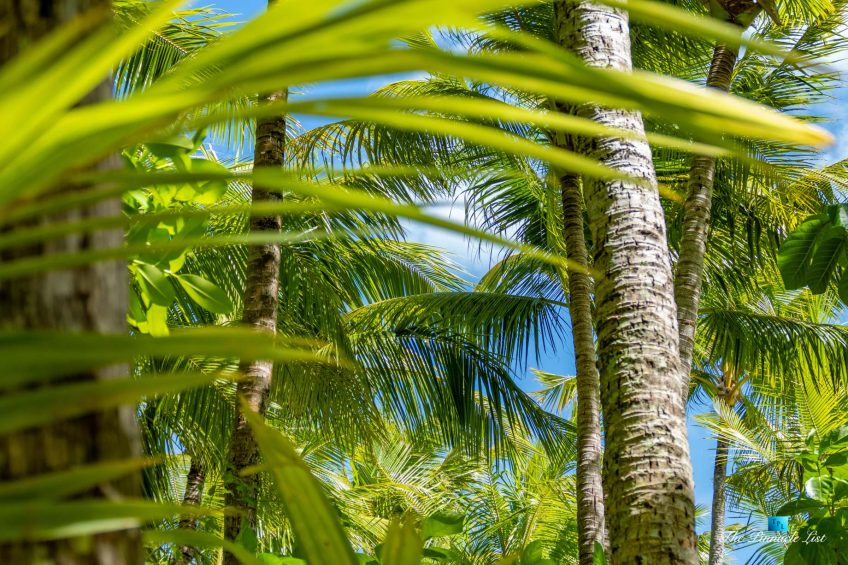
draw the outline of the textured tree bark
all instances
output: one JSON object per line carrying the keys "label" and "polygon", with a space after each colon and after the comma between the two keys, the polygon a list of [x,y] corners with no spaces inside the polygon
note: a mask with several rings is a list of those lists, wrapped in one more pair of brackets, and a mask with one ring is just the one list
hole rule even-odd
{"label": "textured tree bark", "polygon": [[[683,228],[675,279],[675,295],[680,336],[680,354],[681,362],[686,369],[692,368],[694,344],[710,218],[716,163],[716,157],[695,155],[692,161],[688,182],[688,194],[684,206]],[[717,45],[715,50],[707,82],[708,86],[729,92],[733,70],[737,57],[737,51],[733,48],[723,45]],[[689,389],[688,371],[683,384],[683,395]]]}
{"label": "textured tree bark", "polygon": [[[193,458],[186,477],[186,484],[184,492],[183,504],[189,506],[200,506],[202,502],[205,479],[205,473],[200,463],[194,458]],[[180,551],[182,556],[183,562],[188,564],[193,563],[197,552],[193,546],[181,546]],[[196,529],[197,523],[194,517],[189,516],[180,518],[179,527],[182,529]]]}
{"label": "textured tree bark", "polygon": [[[583,139],[580,151],[643,182],[585,180],[584,191],[594,247],[594,267],[603,274],[596,286],[596,313],[601,394],[606,436],[604,459],[605,510],[612,564],[697,564],[692,471],[688,450],[684,396],[680,393],[683,373],[679,360],[678,330],[666,231],[649,146],[645,140]],[[586,2],[556,1],[558,36],[590,65],[626,71],[631,69],[629,27],[626,12]],[[576,113],[605,125],[645,134],[641,117],[637,112],[605,109],[588,105],[577,108]]]}
{"label": "textured tree bark", "polygon": [[[126,263],[121,261],[110,261],[8,282],[0,286],[0,326],[6,330],[43,330],[121,334],[127,331],[126,320],[128,285]],[[70,469],[84,464],[137,457],[142,453],[133,405],[98,412],[35,428],[0,436],[0,481],[15,480]],[[0,542],[0,563],[116,564],[142,563],[140,534],[137,528],[105,534],[44,542]],[[58,0],[35,2],[0,0],[0,20],[9,24],[0,38],[0,62],[5,62],[62,24],[91,9],[110,10],[109,0]],[[66,236],[32,248],[15,250],[14,257],[80,252],[96,249],[120,247],[123,243],[123,231],[105,230],[95,233]],[[121,200],[117,197],[84,208],[69,210],[38,221],[45,223],[78,221],[87,218],[121,215]],[[101,485],[82,496],[94,498],[138,497],[141,491],[140,475],[136,475]],[[128,376],[125,365],[84,373],[64,376],[39,386],[51,386]],[[106,80],[80,103],[94,103],[111,97],[111,83]],[[116,159],[109,159],[98,168],[116,167]]]}
{"label": "textured tree bark", "polygon": [[[576,492],[579,552],[579,565],[593,565],[595,541],[606,547],[602,477],[602,455],[600,413],[600,385],[596,359],[591,306],[592,280],[586,269],[588,265],[588,255],[585,242],[582,195],[579,176],[563,173],[559,178],[563,209],[563,227],[567,259],[584,269],[568,269],[568,281],[569,311],[575,355],[577,400],[577,437]],[[564,146],[568,143],[563,139],[560,145]]]}
{"label": "textured tree bark", "polygon": [[711,515],[711,526],[709,560],[709,565],[723,565],[724,561],[725,531],[726,494],[726,474],[728,461],[729,447],[727,440],[719,437],[717,441],[714,465],[713,492]]}
{"label": "textured tree bark", "polygon": [[[228,515],[225,520],[225,535],[227,540],[237,540],[243,521],[253,529],[256,525],[256,506],[259,484],[259,474],[241,478],[240,474],[245,468],[258,464],[260,457],[258,446],[239,406],[229,453],[225,479],[227,483],[226,504],[239,512]],[[244,303],[243,324],[270,335],[276,334],[279,285],[280,249],[279,244],[264,244],[249,248]],[[286,120],[281,116],[257,121],[254,161],[254,169],[280,167],[284,164]],[[238,383],[238,395],[245,400],[250,410],[264,415],[273,372],[273,363],[269,361],[242,362],[240,369],[245,378]],[[253,217],[249,226],[252,232],[280,232],[282,227],[281,216]],[[254,185],[252,198],[254,202],[275,201],[282,197],[276,192]],[[262,100],[268,103],[287,99],[287,91],[282,91],[263,96]],[[225,552],[224,565],[235,565],[240,562],[234,556]]]}

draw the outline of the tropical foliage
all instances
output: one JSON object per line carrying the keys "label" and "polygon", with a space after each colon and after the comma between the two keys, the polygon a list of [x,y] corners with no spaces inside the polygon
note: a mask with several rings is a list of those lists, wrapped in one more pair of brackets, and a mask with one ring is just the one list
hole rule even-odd
{"label": "tropical foliage", "polygon": [[[755,563],[842,564],[848,555],[848,327],[838,321],[848,300],[848,217],[845,161],[822,165],[821,150],[833,137],[813,123],[842,78],[829,64],[839,55],[848,6],[843,0],[580,1],[498,0],[278,0],[246,23],[220,9],[146,0],[50,1],[33,10],[0,6],[0,358],[0,563],[494,564],[720,563],[730,551],[749,546]],[[715,467],[710,525],[696,505],[686,441],[687,404],[716,442],[715,453],[693,455]],[[479,278],[437,246],[414,241],[412,226],[461,236],[491,261]],[[756,532],[768,516],[790,516],[790,543]],[[445,218],[438,205],[460,200],[464,219]],[[577,355],[576,376],[559,374]],[[356,95],[339,95],[339,84],[353,84]],[[645,508],[646,500],[668,501],[667,508]]]}

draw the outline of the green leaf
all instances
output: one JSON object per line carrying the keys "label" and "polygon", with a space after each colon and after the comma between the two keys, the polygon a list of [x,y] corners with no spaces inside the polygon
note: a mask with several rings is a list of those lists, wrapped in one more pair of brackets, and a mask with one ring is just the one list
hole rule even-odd
{"label": "green leaf", "polygon": [[556,565],[554,561],[543,557],[543,549],[541,541],[537,540],[528,544],[524,549],[521,556],[520,563],[522,565]]}
{"label": "green leaf", "polygon": [[201,306],[211,312],[219,314],[225,314],[230,313],[233,309],[233,305],[226,293],[213,283],[197,275],[185,274],[173,275],[179,283],[190,297]]}
{"label": "green leaf", "polygon": [[833,478],[826,476],[817,476],[807,480],[805,484],[805,492],[808,497],[828,504],[831,502],[834,491],[834,487]]}
{"label": "green leaf", "polygon": [[816,216],[802,223],[786,240],[780,248],[777,260],[779,269],[786,287],[790,290],[804,287],[807,283],[807,274],[814,255],[818,238],[830,228],[829,220],[820,216]]}
{"label": "green leaf", "polygon": [[789,502],[780,507],[775,513],[776,516],[792,516],[797,514],[813,512],[824,507],[824,505],[821,501],[802,496],[801,498]]}
{"label": "green leaf", "polygon": [[0,333],[0,357],[3,361],[4,378],[0,380],[0,390],[6,390],[55,376],[75,374],[96,368],[127,362],[138,356],[164,357],[171,356],[205,356],[217,358],[264,359],[279,361],[296,361],[320,363],[350,363],[336,359],[329,361],[313,352],[309,347],[322,347],[322,343],[302,339],[266,336],[245,328],[192,328],[172,332],[172,336],[161,338],[142,336],[80,334],[53,332]]}
{"label": "green leaf", "polygon": [[219,376],[200,373],[184,373],[158,377],[148,377],[141,379],[116,379],[59,385],[5,395],[0,398],[0,434],[48,423],[110,407],[126,404],[134,404],[140,399],[145,397],[172,393],[212,383]]}
{"label": "green leaf", "polygon": [[175,158],[195,151],[195,146],[191,139],[181,136],[171,136],[153,142],[149,142],[145,144],[151,153],[159,157],[168,158]]}
{"label": "green leaf", "polygon": [[447,548],[433,546],[423,548],[423,556],[431,560],[441,563],[454,563],[461,562],[461,556]]}
{"label": "green leaf", "polygon": [[163,530],[158,529],[145,531],[143,535],[145,542],[150,545],[157,546],[168,544],[201,548],[209,547],[210,548],[221,547],[238,558],[242,565],[267,565],[265,561],[257,557],[236,543],[223,539],[216,535],[198,530],[182,529],[173,529]]}
{"label": "green leaf", "polygon": [[31,541],[48,540],[89,535],[138,527],[148,522],[154,522],[172,518],[177,515],[213,515],[221,512],[192,506],[185,506],[145,500],[121,500],[115,501],[93,500],[82,500],[73,502],[37,501],[0,505],[0,542],[25,540]]}
{"label": "green leaf", "polygon": [[167,323],[168,313],[168,309],[164,306],[152,303],[146,312],[146,333],[153,337],[165,337],[169,335],[170,331]]}
{"label": "green leaf", "polygon": [[848,452],[841,452],[830,455],[826,458],[823,464],[824,467],[840,467],[848,465]]}
{"label": "green leaf", "polygon": [[422,524],[422,537],[425,541],[434,538],[454,535],[462,533],[465,515],[461,513],[440,512],[426,518]]}
{"label": "green leaf", "polygon": [[832,499],[834,503],[838,503],[844,500],[848,499],[848,481],[845,480],[838,477],[832,477],[833,491]]}
{"label": "green leaf", "polygon": [[848,451],[848,425],[843,425],[836,429],[832,430],[825,434],[820,443],[820,452],[826,452],[831,450],[842,451]]}
{"label": "green leaf", "polygon": [[286,556],[278,556],[267,553],[262,553],[257,556],[263,565],[308,565],[306,561],[297,558]]}
{"label": "green leaf", "polygon": [[840,299],[844,304],[848,305],[848,268],[844,269],[843,270],[841,278],[838,289]]}
{"label": "green leaf", "polygon": [[113,480],[137,471],[153,463],[150,459],[135,459],[123,461],[110,461],[81,466],[65,471],[36,475],[15,481],[0,482],[0,500],[4,501],[44,499],[44,500],[59,499],[86,491],[96,486]]}
{"label": "green leaf", "polygon": [[386,537],[380,552],[380,565],[418,565],[422,558],[422,542],[415,530],[414,526],[411,522],[399,523],[395,521],[390,524]]}
{"label": "green leaf", "polygon": [[308,563],[331,563],[339,565],[358,565],[359,561],[352,550],[339,521],[337,514],[327,500],[320,484],[289,442],[277,431],[266,426],[260,416],[251,411],[246,403],[242,402],[242,413],[251,427],[265,462],[264,467],[273,473],[275,483],[284,503],[294,531],[297,545]]}
{"label": "green leaf", "polygon": [[820,294],[825,292],[832,281],[834,273],[848,247],[848,232],[842,227],[830,226],[820,234],[806,276],[807,283],[814,294]]}
{"label": "green leaf", "polygon": [[255,554],[258,546],[258,538],[255,531],[246,518],[242,518],[239,533],[236,539],[234,540],[236,544],[242,547],[251,554]]}
{"label": "green leaf", "polygon": [[848,230],[848,204],[840,204],[836,205],[828,206],[828,214],[833,225]]}
{"label": "green leaf", "polygon": [[593,561],[593,565],[607,565],[607,561],[603,546],[600,542],[596,541],[594,542]]}
{"label": "green leaf", "polygon": [[[196,203],[204,205],[212,205],[218,202],[225,193],[228,187],[228,182],[221,180],[212,180],[199,183],[196,186],[196,194],[193,199]],[[190,168],[193,173],[213,173],[223,174],[230,173],[228,169],[222,165],[214,161],[207,159],[198,159],[196,158],[191,160],[191,166]]]}
{"label": "green leaf", "polygon": [[175,291],[166,274],[153,264],[142,262],[135,262],[134,266],[139,276],[138,278],[150,303],[165,307],[171,306],[176,297]]}

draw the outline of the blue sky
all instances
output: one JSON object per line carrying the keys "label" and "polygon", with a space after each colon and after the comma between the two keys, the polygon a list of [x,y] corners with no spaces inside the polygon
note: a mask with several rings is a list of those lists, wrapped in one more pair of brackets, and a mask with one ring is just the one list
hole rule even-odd
{"label": "blue sky", "polygon": [[[450,251],[455,261],[461,265],[472,281],[480,277],[498,257],[487,253],[479,254],[476,244],[470,244],[460,236],[443,232],[429,227],[409,226],[409,239],[438,246]],[[712,493],[712,477],[714,442],[709,433],[692,422],[690,416],[689,439],[694,471],[697,503],[709,509]],[[822,107],[821,111],[832,119],[826,127],[837,137],[836,143],[824,153],[822,162],[831,162],[848,157],[848,120],[840,119],[840,108],[848,107],[848,89],[841,89],[832,102]],[[387,83],[385,76],[371,79],[341,82],[328,87],[305,89],[305,95],[365,94]],[[549,372],[563,374],[574,374],[574,355],[568,336],[560,348],[543,356],[535,366]],[[240,15],[237,19],[241,21],[247,20],[264,10],[266,2],[261,0],[219,0],[210,3],[223,10]],[[463,218],[462,204],[458,203],[453,206],[444,206],[439,209],[439,213],[459,220]],[[528,390],[533,390],[536,386],[529,371],[522,385]],[[737,562],[744,563],[750,551],[738,551],[734,556]],[[833,64],[844,73],[848,71],[848,65],[843,61],[838,61]],[[317,119],[300,118],[306,127],[317,125]],[[194,5],[207,5],[209,2],[195,1]]]}

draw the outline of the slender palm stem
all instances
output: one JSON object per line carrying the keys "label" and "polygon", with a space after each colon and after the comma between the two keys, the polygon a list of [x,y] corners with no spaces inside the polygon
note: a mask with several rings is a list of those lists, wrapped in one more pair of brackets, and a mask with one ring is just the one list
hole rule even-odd
{"label": "slender palm stem", "polygon": [[[680,336],[680,355],[683,366],[689,368],[692,363],[697,317],[700,299],[708,232],[710,221],[716,166],[716,158],[708,156],[694,156],[691,166],[688,183],[688,194],[684,206],[683,230],[680,245],[680,251],[675,278],[675,296]],[[737,58],[737,50],[725,45],[717,45],[715,50],[706,85],[725,91],[729,91],[733,69]],[[688,377],[684,383],[684,395],[688,388]]]}
{"label": "slender palm stem", "polygon": [[[184,491],[183,504],[187,506],[200,506],[202,502],[205,479],[205,471],[197,458],[192,458],[191,464],[186,477],[186,485]],[[191,546],[182,546],[180,549],[184,563],[193,563],[196,553],[196,549]],[[194,517],[189,516],[180,518],[179,527],[182,529],[196,529],[197,524]]]}
{"label": "slender palm stem", "polygon": [[711,512],[711,521],[709,565],[723,565],[725,538],[726,490],[727,469],[729,449],[729,443],[725,438],[717,437],[714,465],[713,486],[713,492]]}
{"label": "slender palm stem", "polygon": [[[600,414],[600,387],[594,340],[591,305],[592,279],[585,271],[570,269],[568,275],[569,311],[575,355],[577,399],[577,443],[576,488],[579,547],[579,564],[584,565],[593,565],[595,541],[605,545],[604,506],[601,470],[602,460]],[[588,256],[585,241],[582,198],[579,176],[564,174],[559,177],[563,209],[563,223],[567,259],[583,267],[588,267]]]}
{"label": "slender palm stem", "polygon": [[[230,446],[225,477],[227,483],[226,504],[239,511],[225,517],[225,538],[236,541],[243,525],[256,529],[257,498],[259,489],[259,474],[242,476],[243,470],[258,463],[260,458],[258,447],[240,407],[237,407],[237,419]],[[280,245],[271,243],[251,247],[248,252],[242,324],[272,335],[276,333],[279,296],[279,277],[281,250]],[[284,164],[286,123],[285,116],[257,119],[253,169],[280,167]],[[264,415],[270,389],[274,365],[268,360],[241,362],[240,371],[245,377],[237,384],[238,396],[245,402],[247,409]],[[280,232],[282,228],[281,216],[252,216],[250,223],[250,232]],[[281,199],[280,193],[254,185],[252,197],[254,203],[274,201]],[[261,98],[264,103],[280,102],[288,97],[287,91],[269,93]],[[234,565],[240,562],[234,555],[225,552],[224,565]]]}

